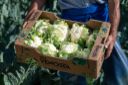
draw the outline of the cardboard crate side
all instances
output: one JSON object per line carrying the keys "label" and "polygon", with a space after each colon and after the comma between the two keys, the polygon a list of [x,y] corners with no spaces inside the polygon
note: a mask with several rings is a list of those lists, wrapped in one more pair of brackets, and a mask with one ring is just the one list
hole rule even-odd
{"label": "cardboard crate side", "polygon": [[[101,49],[99,53],[98,57],[97,68],[98,66],[97,71],[98,72],[99,72],[102,66],[104,60],[105,46],[106,41],[109,35],[110,27],[111,26],[110,23],[103,22],[101,28],[103,34],[104,32],[104,37],[102,37],[102,43],[101,41],[102,45],[101,43]],[[99,34],[99,36],[100,36],[100,35]]]}
{"label": "cardboard crate side", "polygon": [[25,63],[27,59],[31,58],[32,57],[36,60],[39,65],[47,68],[61,71],[66,72],[72,73],[74,74],[81,75],[83,73],[88,74],[89,70],[88,72],[88,64],[87,64],[83,66],[73,64],[72,61],[68,60],[65,60],[53,57],[45,56],[44,56],[40,54],[36,53],[36,51],[28,47],[24,47],[23,45],[16,45],[15,48],[16,46],[17,57],[18,61]]}
{"label": "cardboard crate side", "polygon": [[103,22],[101,26],[97,37],[95,43],[89,56],[89,59],[97,59],[97,57],[99,53],[99,51],[102,47],[102,45],[104,45],[109,34],[110,26],[110,24],[105,22]]}
{"label": "cardboard crate side", "polygon": [[[40,55],[35,48],[29,47],[25,45],[20,43],[16,43],[15,45],[17,57],[18,61],[19,59],[23,62],[25,62],[27,58],[29,58],[33,57],[35,60],[40,61],[39,58],[40,60],[39,55]],[[17,40],[17,42],[18,42],[18,41]]]}
{"label": "cardboard crate side", "polygon": [[[104,52],[105,51],[101,50],[101,52],[100,52],[97,64],[97,74],[100,73],[104,59]],[[102,50],[103,48],[104,50],[104,46],[102,46]]]}
{"label": "cardboard crate side", "polygon": [[95,61],[99,58],[97,57],[99,53],[101,48],[101,44],[102,38],[98,37],[97,38],[94,45],[88,58],[88,59],[95,60]]}
{"label": "cardboard crate side", "polygon": [[[104,60],[104,51],[105,53],[104,45],[109,34],[110,26],[110,24],[105,22],[103,22],[100,28],[100,31],[95,43],[90,55],[89,60],[90,58],[90,63],[88,64],[92,67],[88,69],[90,69],[90,72],[92,69],[92,72],[95,71],[95,75],[99,75],[101,67],[102,67],[102,64]],[[95,65],[91,65],[94,64],[95,64]],[[96,65],[96,67],[94,66]]]}
{"label": "cardboard crate side", "polygon": [[[47,62],[47,64],[46,63],[45,64],[44,63],[39,63],[40,66],[45,67],[45,68],[54,69],[54,70],[62,71],[62,72],[67,72],[67,73],[76,74],[76,75],[81,75],[81,76],[84,76],[85,74],[89,74],[89,69],[87,67],[76,67],[76,66],[73,66],[70,64],[71,62],[70,61],[67,61],[63,63],[60,63],[60,65],[57,64],[55,64],[56,66],[53,66],[53,65],[48,65],[48,64],[52,64],[54,61],[52,61],[52,63],[51,62]],[[93,74],[92,77],[94,77]],[[47,58],[49,58],[48,56]],[[54,58],[53,60],[55,60]],[[49,60],[49,59],[48,60]],[[51,59],[50,59],[51,60]],[[44,62],[44,61],[43,61]],[[45,61],[46,62],[46,61]],[[71,67],[71,68],[70,68]]]}
{"label": "cardboard crate side", "polygon": [[[104,53],[105,50],[104,49],[105,40],[106,40],[109,33],[110,25],[109,23],[102,23],[101,27],[100,28],[99,34],[96,40],[91,52],[89,58],[90,59],[89,63],[89,67],[92,67],[88,69],[90,69],[90,73],[91,71],[96,73],[94,74],[98,76],[100,72],[100,70],[102,66],[102,64],[104,60],[104,55],[103,57]],[[107,30],[104,32],[104,31],[106,28]]]}
{"label": "cardboard crate side", "polygon": [[92,67],[88,69],[92,70],[92,72],[95,71],[96,75],[99,75],[101,67],[102,67],[102,64],[104,60],[104,55],[103,57],[104,53],[103,51],[104,47],[105,46],[101,45],[101,49],[99,49],[99,52],[97,56],[98,59],[95,61],[88,63],[90,64],[96,64],[92,66],[92,65],[90,66]]}
{"label": "cardboard crate side", "polygon": [[88,70],[84,72],[83,71],[83,75],[85,75],[93,78],[97,78],[99,75],[99,73],[97,73],[97,65],[96,67],[97,64],[96,63],[98,62],[89,60],[90,62],[89,63],[90,65],[88,66],[92,66],[92,64],[94,68],[92,69],[88,68]]}
{"label": "cardboard crate side", "polygon": [[40,65],[44,67],[47,67],[48,68],[57,70],[67,72],[78,74],[80,75],[82,72],[86,72],[88,69],[87,65],[88,66],[87,64],[82,66],[73,64],[72,61],[68,60],[63,60],[58,58],[58,59],[53,58],[55,57],[48,57],[44,56],[46,57],[41,57],[40,61],[41,59],[41,61]]}
{"label": "cardboard crate side", "polygon": [[86,27],[93,28],[91,29],[99,28],[99,30],[102,24],[102,22],[97,20],[90,19],[89,21],[84,24],[88,26]]}
{"label": "cardboard crate side", "polygon": [[104,32],[103,36],[104,34],[104,41],[103,39],[102,44],[105,44],[107,39],[109,35],[111,24],[106,22],[103,22],[101,27],[102,29],[101,30],[103,34]]}
{"label": "cardboard crate side", "polygon": [[49,12],[43,11],[39,18],[40,19],[49,19],[52,24],[55,20],[60,19],[60,18],[53,13]]}
{"label": "cardboard crate side", "polygon": [[24,63],[27,58],[29,58],[31,57],[27,55],[24,57],[22,53],[23,52],[23,48],[21,44],[17,44],[15,45],[16,55],[18,57],[16,57],[18,61]]}

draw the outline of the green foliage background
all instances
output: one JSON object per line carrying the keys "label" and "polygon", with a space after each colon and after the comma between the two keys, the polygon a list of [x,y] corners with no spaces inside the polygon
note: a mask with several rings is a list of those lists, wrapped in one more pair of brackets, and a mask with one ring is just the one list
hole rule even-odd
{"label": "green foliage background", "polygon": [[[38,67],[35,63],[34,65],[33,62],[29,62],[29,65],[24,65],[17,62],[16,61],[15,50],[14,46],[14,42],[19,33],[20,33],[21,27],[22,24],[31,1],[32,0],[0,0],[0,85],[31,85],[35,83],[34,81],[36,81],[37,85],[42,81],[43,83],[43,85],[48,85],[52,83],[52,85],[60,85],[62,80],[58,77],[56,76],[56,72],[43,68]],[[122,47],[127,55],[128,56],[128,17],[127,15],[128,11],[128,0],[121,0],[121,21],[120,23],[118,37],[122,46]],[[56,4],[56,0],[49,0],[49,3],[44,7],[48,8],[45,10],[57,12]],[[49,5],[53,3],[55,4],[50,6]],[[90,83],[89,85],[92,83],[90,82],[88,83]]]}

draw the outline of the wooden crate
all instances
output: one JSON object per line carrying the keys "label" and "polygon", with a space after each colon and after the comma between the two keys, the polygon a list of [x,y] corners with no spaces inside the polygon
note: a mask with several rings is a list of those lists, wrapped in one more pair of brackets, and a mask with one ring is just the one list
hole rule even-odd
{"label": "wooden crate", "polygon": [[[102,64],[104,60],[104,54],[105,48],[104,50],[104,45],[109,34],[110,26],[110,24],[106,22],[103,22],[95,20],[91,20],[86,23],[82,23],[78,22],[81,24],[86,24],[89,28],[96,29],[94,28],[99,28],[100,30],[94,45],[90,54],[88,58],[87,59],[83,59],[75,58],[71,60],[66,60],[55,57],[48,56],[40,54],[38,50],[34,48],[27,46],[24,44],[24,40],[23,37],[25,37],[25,32],[29,31],[33,25],[34,25],[36,20],[41,19],[48,19],[52,22],[51,23],[60,18],[55,15],[55,14],[48,12],[41,11],[37,10],[30,18],[30,19],[24,22],[22,31],[20,35],[17,39],[15,43],[15,47],[16,51],[17,59],[19,62],[25,62],[26,59],[31,58],[31,57],[35,59],[39,65],[47,68],[57,70],[66,72],[74,74],[82,75],[86,75],[91,77],[96,78],[98,77],[102,66]],[[76,21],[71,21],[67,20],[66,21],[70,26]]]}

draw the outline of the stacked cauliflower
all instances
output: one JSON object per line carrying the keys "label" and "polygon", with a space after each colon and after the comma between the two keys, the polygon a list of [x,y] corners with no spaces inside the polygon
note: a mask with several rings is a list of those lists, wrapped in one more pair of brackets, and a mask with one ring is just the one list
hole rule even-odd
{"label": "stacked cauliflower", "polygon": [[27,37],[26,39],[25,37],[25,44],[38,49],[43,55],[48,55],[54,57],[59,57],[65,59],[70,59],[75,57],[82,58],[86,58],[88,57],[96,39],[96,37],[98,33],[98,31],[96,31],[90,32],[88,28],[84,25],[80,25],[76,23],[73,24],[72,27],[69,27],[67,23],[63,20],[58,20],[56,21],[52,24],[50,24],[49,20],[38,20],[32,28]]}

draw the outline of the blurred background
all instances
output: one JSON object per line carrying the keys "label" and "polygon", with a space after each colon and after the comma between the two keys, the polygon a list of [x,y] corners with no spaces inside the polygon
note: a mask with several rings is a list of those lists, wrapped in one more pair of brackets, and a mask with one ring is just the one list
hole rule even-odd
{"label": "blurred background", "polygon": [[[31,0],[0,0],[0,85],[40,85],[61,85],[61,81],[64,81],[58,77],[56,76],[56,72],[54,71],[50,71],[47,69],[38,67],[35,62],[35,61],[32,60],[27,63],[30,65],[23,64],[16,62],[16,60],[14,44],[16,38],[20,32],[21,28],[21,26],[23,22],[29,6],[30,6]],[[120,42],[122,48],[126,55],[127,57],[128,55],[128,15],[127,17],[128,11],[128,0],[120,0],[121,2],[120,6],[121,8],[121,18],[120,25],[118,31],[118,38],[117,38]],[[57,0],[49,0],[49,2],[45,5],[44,9],[48,11],[51,11],[56,13],[60,13],[57,4]],[[90,81],[89,79],[89,85],[93,84],[92,83],[91,79]],[[101,81],[99,82],[102,82],[102,78],[101,76]],[[43,83],[43,84],[41,83],[42,81]]]}

